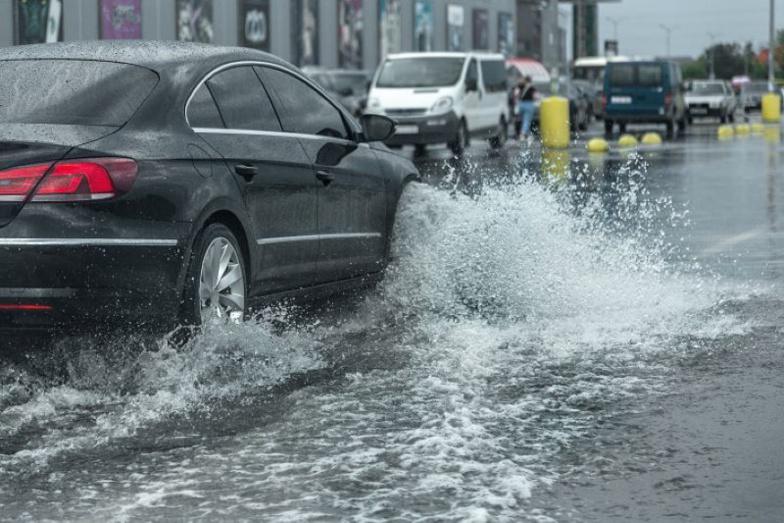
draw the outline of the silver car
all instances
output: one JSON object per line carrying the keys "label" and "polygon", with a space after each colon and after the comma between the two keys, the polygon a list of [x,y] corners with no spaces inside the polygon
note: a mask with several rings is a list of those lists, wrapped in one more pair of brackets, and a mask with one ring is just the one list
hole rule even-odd
{"label": "silver car", "polygon": [[734,117],[737,106],[737,101],[730,86],[724,81],[716,80],[693,81],[690,89],[686,94],[685,99],[688,110],[688,116],[690,124],[696,118],[704,117],[717,118],[721,123],[734,122]]}

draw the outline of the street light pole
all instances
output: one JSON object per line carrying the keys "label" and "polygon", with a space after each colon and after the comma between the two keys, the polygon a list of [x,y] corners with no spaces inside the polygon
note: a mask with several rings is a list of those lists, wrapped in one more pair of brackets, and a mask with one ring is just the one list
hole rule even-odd
{"label": "street light pole", "polygon": [[715,79],[715,40],[717,35],[713,33],[708,33],[710,40],[710,44],[711,44],[709,49],[710,53],[710,79],[713,80]]}
{"label": "street light pole", "polygon": [[775,0],[770,0],[769,38],[768,69],[768,85],[770,93],[775,91],[775,73],[774,66],[775,44]]}
{"label": "street light pole", "polygon": [[666,58],[669,58],[671,54],[671,46],[670,48],[671,40],[671,35],[673,27],[664,24],[660,24],[660,26],[666,33],[666,45],[667,53]]}
{"label": "street light pole", "polygon": [[614,29],[613,33],[614,35],[613,39],[616,41],[618,40],[618,25],[621,20],[620,18],[608,17],[604,18],[612,24],[613,24]]}

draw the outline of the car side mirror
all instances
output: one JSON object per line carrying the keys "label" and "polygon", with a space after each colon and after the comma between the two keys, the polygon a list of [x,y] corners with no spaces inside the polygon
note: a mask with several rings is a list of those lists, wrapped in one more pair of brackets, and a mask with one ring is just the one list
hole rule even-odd
{"label": "car side mirror", "polygon": [[360,117],[360,121],[363,131],[365,140],[369,142],[384,141],[393,135],[395,131],[396,125],[395,121],[383,115],[369,114],[365,114]]}
{"label": "car side mirror", "polygon": [[467,93],[469,92],[473,92],[478,91],[478,86],[477,79],[475,78],[468,78],[465,82],[465,88]]}

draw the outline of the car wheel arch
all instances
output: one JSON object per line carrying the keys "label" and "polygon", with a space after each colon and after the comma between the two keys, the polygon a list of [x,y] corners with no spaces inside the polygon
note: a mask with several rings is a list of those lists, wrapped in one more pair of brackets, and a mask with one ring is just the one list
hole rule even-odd
{"label": "car wheel arch", "polygon": [[235,235],[239,243],[249,271],[254,267],[256,255],[251,243],[252,237],[249,233],[252,229],[249,218],[229,201],[218,200],[206,206],[202,211],[197,219],[193,221],[187,244],[184,251],[178,282],[178,294],[182,294],[193,248],[200,233],[209,225],[213,223],[220,223],[228,227]]}

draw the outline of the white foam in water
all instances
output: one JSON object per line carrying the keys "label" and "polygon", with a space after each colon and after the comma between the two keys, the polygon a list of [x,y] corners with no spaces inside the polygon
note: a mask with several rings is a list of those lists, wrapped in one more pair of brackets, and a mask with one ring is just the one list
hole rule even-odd
{"label": "white foam in water", "polygon": [[[728,315],[711,316],[710,308],[722,298],[717,282],[700,274],[682,274],[664,261],[664,244],[646,245],[644,226],[626,238],[603,227],[599,206],[577,218],[566,207],[563,194],[532,182],[515,182],[470,196],[419,185],[407,189],[398,214],[393,250],[394,260],[382,285],[367,297],[360,311],[344,315],[337,323],[274,333],[266,323],[221,327],[195,338],[186,350],[176,351],[165,345],[133,362],[129,392],[112,392],[110,381],[127,370],[104,371],[108,379],[75,392],[77,379],[59,387],[42,387],[30,397],[0,413],[3,435],[58,417],[75,406],[105,405],[92,424],[44,432],[29,445],[0,461],[0,478],[9,478],[30,463],[44,469],[51,455],[108,444],[179,415],[208,412],[213,420],[226,418],[233,400],[285,381],[292,373],[331,365],[346,369],[336,379],[287,393],[285,410],[271,421],[189,451],[187,459],[173,452],[169,459],[138,456],[135,475],[117,471],[119,481],[86,509],[75,504],[63,512],[74,519],[121,513],[128,518],[174,517],[385,520],[430,518],[475,521],[514,520],[549,521],[547,515],[525,509],[538,490],[558,479],[557,455],[588,434],[610,405],[660,390],[666,370],[654,358],[676,337],[743,333],[745,327]],[[62,510],[68,499],[43,499]],[[625,204],[630,207],[640,205],[638,194],[631,194]]]}

